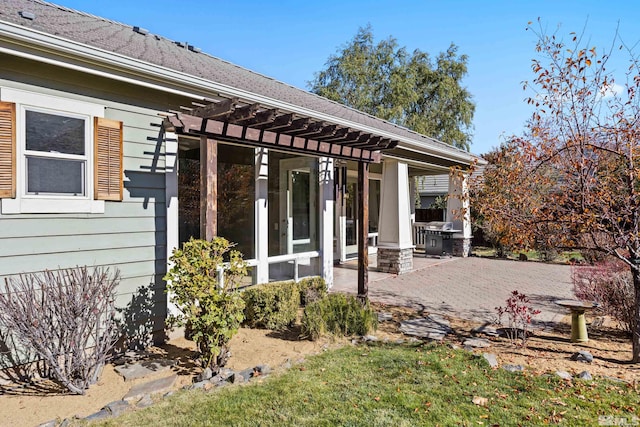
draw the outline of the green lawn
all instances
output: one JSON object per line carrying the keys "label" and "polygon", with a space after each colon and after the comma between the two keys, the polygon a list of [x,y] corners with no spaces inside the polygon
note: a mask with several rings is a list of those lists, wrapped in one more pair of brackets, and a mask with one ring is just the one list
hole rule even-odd
{"label": "green lawn", "polygon": [[[640,416],[638,392],[628,385],[599,379],[590,382],[574,381],[573,385],[551,376],[536,376],[491,369],[484,360],[469,353],[439,345],[416,346],[381,344],[372,346],[350,346],[313,357],[281,374],[265,378],[262,382],[243,386],[231,386],[211,392],[195,391],[182,391],[146,409],[128,413],[101,425],[171,426],[281,426],[286,425],[335,426],[411,426],[494,425],[507,426],[556,424],[572,426],[583,425],[598,425],[598,416],[628,417]],[[473,403],[474,397],[487,398],[486,407]]]}

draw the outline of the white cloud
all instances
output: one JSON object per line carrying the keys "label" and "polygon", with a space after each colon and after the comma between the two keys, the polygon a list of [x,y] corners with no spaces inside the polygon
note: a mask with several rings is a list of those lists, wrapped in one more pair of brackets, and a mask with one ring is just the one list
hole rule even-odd
{"label": "white cloud", "polygon": [[615,83],[612,85],[608,84],[603,86],[600,90],[600,96],[605,99],[608,98],[621,94],[625,89],[622,85],[616,84]]}

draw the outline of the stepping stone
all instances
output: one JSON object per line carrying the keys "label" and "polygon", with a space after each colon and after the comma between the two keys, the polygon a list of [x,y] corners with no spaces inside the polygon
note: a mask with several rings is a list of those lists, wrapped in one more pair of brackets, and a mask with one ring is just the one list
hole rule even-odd
{"label": "stepping stone", "polygon": [[407,335],[415,336],[432,340],[441,341],[446,335],[452,331],[450,324],[446,319],[441,316],[435,315],[430,315],[425,318],[413,319],[402,322],[400,327],[400,331]]}
{"label": "stepping stone", "polygon": [[127,364],[115,367],[115,371],[125,378],[125,382],[140,378],[143,378],[162,371],[170,369],[177,362],[174,360],[161,359],[159,360],[138,362],[133,364]]}
{"label": "stepping stone", "polygon": [[482,338],[468,338],[470,339],[466,339],[463,343],[463,346],[468,347],[466,346],[477,348],[483,348],[490,347],[491,345],[490,341],[486,339]]}
{"label": "stepping stone", "polygon": [[503,369],[509,372],[520,372],[524,371],[524,367],[521,365],[516,365],[508,364],[503,366]]}
{"label": "stepping stone", "polygon": [[162,393],[170,390],[173,386],[177,378],[177,374],[172,374],[171,376],[165,377],[155,380],[134,386],[129,391],[123,398],[122,400],[129,401],[138,400],[148,394]]}

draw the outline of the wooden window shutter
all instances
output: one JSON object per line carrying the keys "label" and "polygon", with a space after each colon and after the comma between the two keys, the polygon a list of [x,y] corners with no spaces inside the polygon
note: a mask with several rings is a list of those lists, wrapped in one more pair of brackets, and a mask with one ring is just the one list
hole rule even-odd
{"label": "wooden window shutter", "polygon": [[123,198],[123,122],[96,117],[94,120],[94,198],[100,200],[121,201]]}
{"label": "wooden window shutter", "polygon": [[0,198],[16,198],[16,109],[14,103],[4,102],[0,102]]}

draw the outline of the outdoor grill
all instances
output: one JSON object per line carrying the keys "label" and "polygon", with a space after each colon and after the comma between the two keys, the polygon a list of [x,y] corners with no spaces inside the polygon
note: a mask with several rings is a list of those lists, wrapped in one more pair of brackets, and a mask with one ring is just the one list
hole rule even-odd
{"label": "outdoor grill", "polygon": [[453,251],[453,242],[452,235],[460,230],[453,230],[453,222],[437,221],[433,221],[431,222],[423,223],[418,226],[416,230],[416,238],[423,244],[415,246],[423,246],[426,255],[451,255]]}

